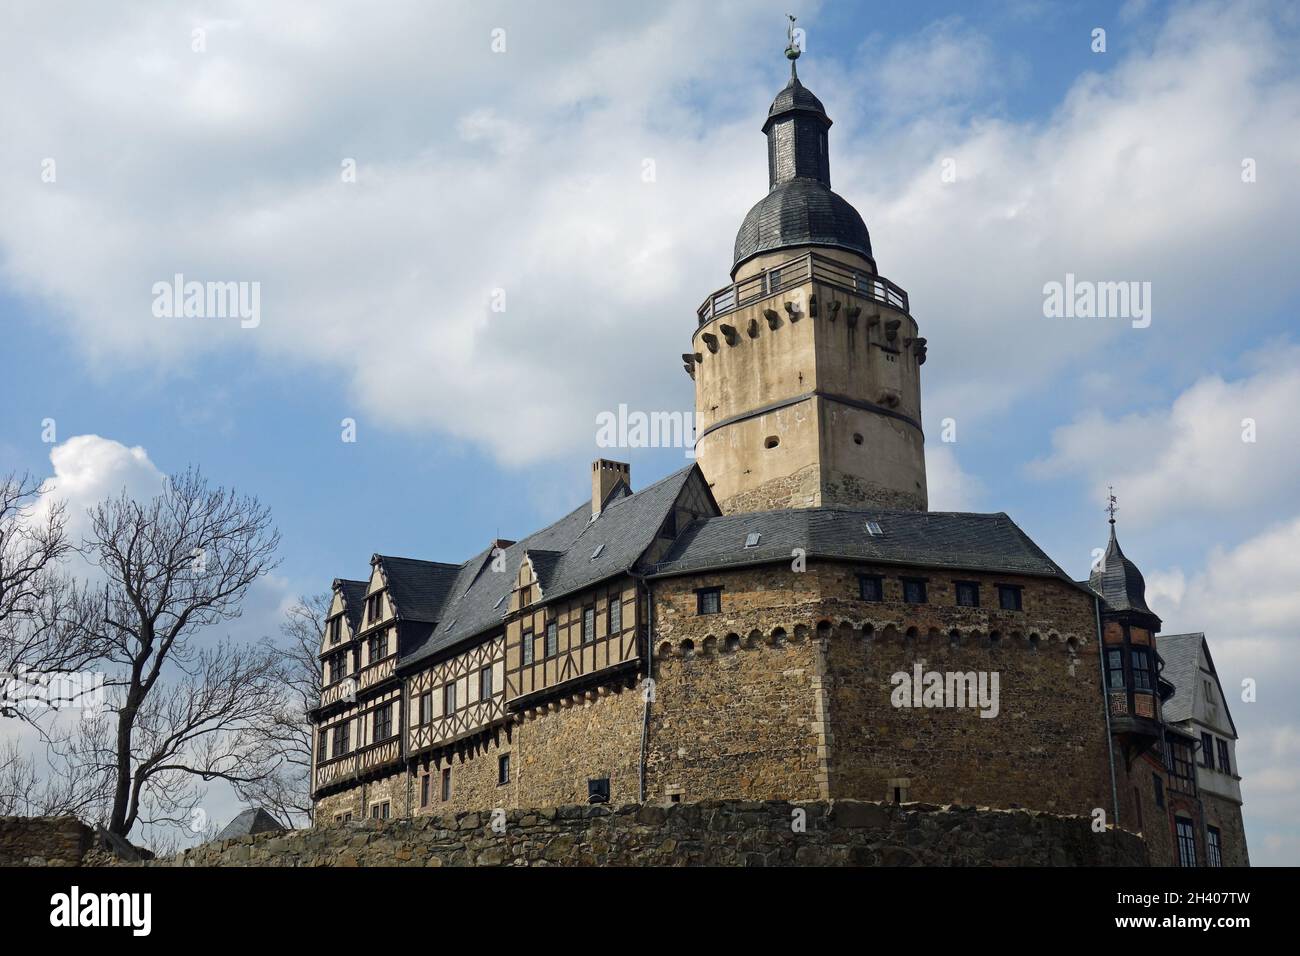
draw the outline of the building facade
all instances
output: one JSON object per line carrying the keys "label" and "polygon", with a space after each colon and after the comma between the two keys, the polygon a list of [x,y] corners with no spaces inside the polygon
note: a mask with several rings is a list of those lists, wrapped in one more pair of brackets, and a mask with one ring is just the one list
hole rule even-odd
{"label": "building facade", "polygon": [[[312,788],[318,825],[359,818],[613,802],[854,798],[1035,809],[1097,818],[1144,833],[1157,863],[1246,862],[1244,834],[1204,808],[1210,788],[1190,762],[1201,723],[1230,741],[1222,721],[1164,714],[1177,689],[1160,671],[1159,620],[1145,605],[1143,582],[1114,539],[1098,571],[1085,583],[1068,577],[1007,515],[928,512],[918,377],[927,352],[903,290],[879,275],[862,216],[829,189],[829,117],[795,74],[767,113],[769,192],[746,217],[737,237],[730,283],[701,306],[685,366],[695,384],[698,429],[697,462],[634,493],[629,465],[602,459],[592,464],[590,495],[569,515],[519,541],[495,540],[462,564],[374,555],[367,578],[335,580],[320,653],[324,687],[316,711]],[[1208,854],[1210,826],[1217,827],[1217,857]]]}

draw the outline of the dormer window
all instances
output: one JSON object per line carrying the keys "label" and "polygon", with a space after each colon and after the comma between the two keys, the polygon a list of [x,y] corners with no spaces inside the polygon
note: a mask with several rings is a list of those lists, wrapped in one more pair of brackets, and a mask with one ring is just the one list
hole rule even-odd
{"label": "dormer window", "polygon": [[521,608],[529,605],[533,602],[532,591],[532,584],[521,587],[519,594],[519,605]]}
{"label": "dormer window", "polygon": [[338,643],[341,638],[341,617],[335,617],[328,623],[329,640],[331,644]]}
{"label": "dormer window", "polygon": [[382,592],[377,592],[367,597],[367,615],[370,622],[373,623],[379,620],[382,615]]}

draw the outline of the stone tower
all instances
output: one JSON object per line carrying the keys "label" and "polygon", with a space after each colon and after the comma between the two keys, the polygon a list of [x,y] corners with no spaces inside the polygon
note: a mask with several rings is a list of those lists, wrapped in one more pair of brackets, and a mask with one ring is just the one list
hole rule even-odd
{"label": "stone tower", "polygon": [[858,211],[830,189],[828,135],[831,122],[819,100],[799,81],[794,65],[799,51],[790,44],[791,78],[772,103],[763,130],[767,138],[770,192],[748,212],[736,237],[730,284],[709,296],[700,308],[690,351],[682,356],[696,389],[696,457],[722,509],[727,513],[824,506],[926,510],[927,498],[918,371],[927,349],[909,312],[907,292],[878,274],[868,231]]}

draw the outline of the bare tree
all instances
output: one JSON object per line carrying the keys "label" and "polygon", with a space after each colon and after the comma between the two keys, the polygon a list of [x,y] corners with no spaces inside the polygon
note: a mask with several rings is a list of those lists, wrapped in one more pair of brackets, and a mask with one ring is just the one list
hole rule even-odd
{"label": "bare tree", "polygon": [[266,640],[265,647],[276,656],[280,699],[272,720],[262,725],[254,732],[261,750],[259,762],[273,766],[272,771],[252,783],[236,785],[236,791],[246,802],[263,806],[288,825],[310,825],[313,811],[311,796],[312,726],[308,718],[309,711],[319,705],[322,683],[322,671],[319,659],[323,622],[329,610],[332,595],[326,593],[303,597],[286,612],[279,641]]}
{"label": "bare tree", "polygon": [[248,784],[268,772],[259,762],[253,727],[271,718],[277,698],[275,661],[264,651],[224,643],[203,649],[198,639],[205,629],[237,617],[249,586],[275,567],[279,535],[271,526],[269,511],[256,498],[210,486],[195,468],[168,479],[160,495],[141,503],[124,493],[89,510],[90,528],[81,553],[103,572],[106,582],[96,594],[100,623],[97,641],[113,671],[109,683],[114,689],[109,720],[85,721],[64,742],[64,752],[97,775],[110,832],[126,837],[137,823],[183,824],[197,803],[199,781],[224,780],[236,785]]}
{"label": "bare tree", "polygon": [[44,498],[40,484],[28,474],[0,476],[0,717],[31,721],[45,709],[73,701],[81,684],[57,678],[82,671],[98,657],[102,649],[95,639],[94,608],[86,603],[75,584],[63,573],[62,562],[73,549],[66,535],[65,505]]}

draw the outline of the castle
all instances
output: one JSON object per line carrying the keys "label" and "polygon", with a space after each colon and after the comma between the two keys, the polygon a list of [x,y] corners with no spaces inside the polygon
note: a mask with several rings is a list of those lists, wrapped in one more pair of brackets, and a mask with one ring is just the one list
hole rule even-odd
{"label": "castle", "polygon": [[1248,861],[1234,751],[1236,734],[1203,634],[1157,638],[1161,622],[1146,604],[1143,577],[1112,535],[1104,559],[1086,583],[1067,576],[1007,515],[928,512],[919,375],[927,353],[905,291],[878,272],[864,219],[830,188],[828,113],[797,77],[793,42],[790,78],[765,118],[770,190],[747,214],[737,236],[729,283],[704,301],[683,363],[696,388],[696,463],[635,492],[627,463],[593,462],[589,498],[560,520],[520,540],[494,540],[461,564],[374,554],[366,580],[336,579],[320,652],[323,680],[311,772],[316,823],[587,802],[858,799],[1023,808],[1094,817],[1144,835],[1153,863],[1244,866]]}

